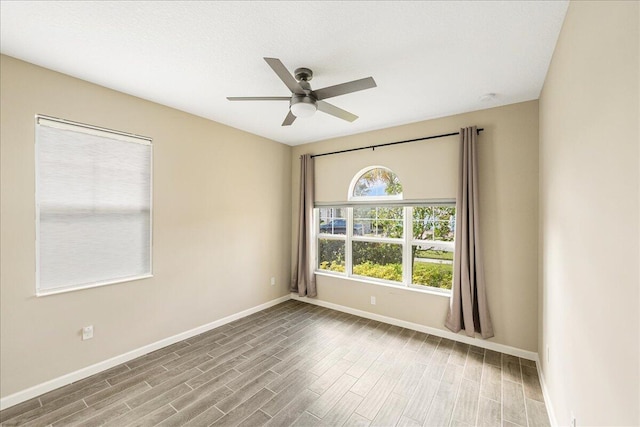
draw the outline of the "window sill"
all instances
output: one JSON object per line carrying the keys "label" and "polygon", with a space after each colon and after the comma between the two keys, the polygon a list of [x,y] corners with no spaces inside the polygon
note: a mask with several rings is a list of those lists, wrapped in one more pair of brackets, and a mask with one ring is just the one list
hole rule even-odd
{"label": "window sill", "polygon": [[394,284],[367,278],[360,276],[350,276],[319,270],[315,270],[315,275],[336,278],[344,280],[376,285],[394,289],[425,294],[429,294],[443,297],[450,298],[451,294],[451,290],[439,290],[436,288],[428,288],[426,287],[423,289],[416,286],[405,286],[401,284]]}
{"label": "window sill", "polygon": [[152,273],[142,275],[106,281],[75,286],[63,287],[43,290],[37,289],[36,292],[36,297],[40,297],[59,294],[82,290],[105,286],[134,281],[145,279],[154,277]]}

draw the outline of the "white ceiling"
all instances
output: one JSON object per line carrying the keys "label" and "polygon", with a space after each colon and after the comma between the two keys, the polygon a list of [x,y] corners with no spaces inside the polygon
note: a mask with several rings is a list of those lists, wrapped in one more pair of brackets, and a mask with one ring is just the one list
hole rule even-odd
{"label": "white ceiling", "polygon": [[[0,51],[7,55],[291,145],[299,144],[538,98],[568,5],[568,1],[408,1],[339,1],[291,2],[215,1],[52,1],[42,2],[0,1]],[[315,73],[311,84],[314,89],[372,76],[379,87],[330,99],[330,103],[361,116],[352,124],[319,112],[309,119],[299,119],[290,127],[280,126],[288,110],[288,102],[227,102],[226,96],[286,96],[291,94],[262,58],[279,57],[287,68],[308,67]],[[478,99],[485,93],[496,93],[495,99],[489,102]]]}

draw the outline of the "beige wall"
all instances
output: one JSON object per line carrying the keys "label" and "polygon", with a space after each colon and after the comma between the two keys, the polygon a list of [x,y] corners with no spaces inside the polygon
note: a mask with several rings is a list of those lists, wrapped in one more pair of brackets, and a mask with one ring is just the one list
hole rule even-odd
{"label": "beige wall", "polygon": [[[197,117],[2,56],[0,73],[1,79],[1,179],[0,396],[4,397],[46,381],[288,294],[290,240],[291,148],[287,146]],[[153,252],[154,278],[43,297],[35,297],[34,206],[34,117],[38,113],[153,137],[154,148],[154,203]],[[80,338],[80,327],[94,324],[95,338],[83,342]],[[277,286],[270,286],[271,276],[276,277]]]}
{"label": "beige wall", "polygon": [[[432,120],[294,147],[292,154],[293,210],[297,212],[299,176],[299,155],[306,153],[314,154],[457,131],[461,127],[476,125],[485,129],[479,137],[480,199],[481,221],[489,304],[495,328],[494,342],[530,351],[537,351],[537,294],[538,102],[532,101],[523,103]],[[384,165],[397,173],[403,183],[405,199],[456,198],[458,137],[449,138],[316,158],[317,201],[345,200],[351,180],[359,170],[369,165]],[[318,275],[318,296],[320,300],[444,330],[443,325],[449,298],[438,295]],[[377,306],[370,305],[370,296],[377,296]]]}
{"label": "beige wall", "polygon": [[[579,425],[640,425],[639,362],[639,209],[639,67],[639,2],[572,2],[569,7],[540,99],[540,230],[541,234],[540,281],[540,336],[539,349],[544,375],[557,421],[561,425],[569,425],[572,411]],[[545,360],[548,346],[550,361]]]}

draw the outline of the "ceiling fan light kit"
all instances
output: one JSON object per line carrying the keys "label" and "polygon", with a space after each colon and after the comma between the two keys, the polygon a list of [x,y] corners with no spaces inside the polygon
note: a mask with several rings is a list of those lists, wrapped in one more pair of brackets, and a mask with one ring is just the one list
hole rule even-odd
{"label": "ceiling fan light kit", "polygon": [[289,126],[298,118],[307,118],[313,116],[317,110],[352,123],[358,116],[326,102],[325,99],[375,87],[377,86],[373,78],[369,77],[320,89],[316,91],[312,90],[309,83],[313,76],[312,70],[302,67],[295,70],[293,76],[278,58],[263,58],[283,82],[291,92],[291,97],[270,96],[266,97],[226,97],[231,101],[261,101],[288,100],[290,104],[288,113],[281,126]]}
{"label": "ceiling fan light kit", "polygon": [[293,95],[290,102],[290,111],[298,118],[307,118],[313,116],[317,110],[317,106],[316,101],[309,96],[297,95]]}

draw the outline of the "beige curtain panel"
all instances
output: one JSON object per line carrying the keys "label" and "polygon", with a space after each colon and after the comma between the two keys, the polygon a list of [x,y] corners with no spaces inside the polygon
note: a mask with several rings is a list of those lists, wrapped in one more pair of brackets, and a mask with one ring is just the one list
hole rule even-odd
{"label": "beige curtain panel", "polygon": [[301,155],[300,176],[300,183],[298,227],[297,254],[293,277],[290,289],[293,292],[297,292],[299,296],[304,296],[313,297],[317,296],[316,283],[314,270],[312,250],[313,211],[314,207],[314,161],[310,154]]}
{"label": "beige curtain panel", "polygon": [[494,336],[492,324],[487,303],[479,229],[479,211],[477,144],[477,128],[475,126],[460,129],[460,149],[459,180],[457,196],[454,266],[452,295],[448,314],[444,325],[455,333],[463,329],[468,336],[474,336],[478,331],[484,339]]}

